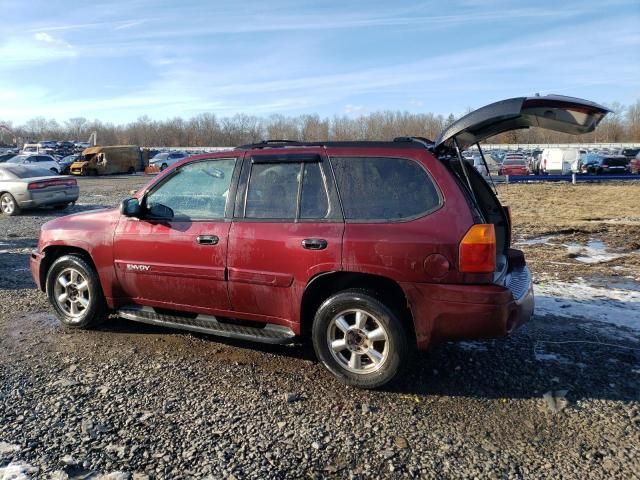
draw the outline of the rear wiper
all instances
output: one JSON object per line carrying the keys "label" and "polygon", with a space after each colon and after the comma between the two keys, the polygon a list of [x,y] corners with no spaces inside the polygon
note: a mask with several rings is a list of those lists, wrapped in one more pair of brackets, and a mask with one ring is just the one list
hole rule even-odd
{"label": "rear wiper", "polygon": [[496,186],[490,173],[490,171],[486,160],[483,151],[480,146],[479,141],[476,145],[479,151],[484,165],[487,171],[487,174],[490,180],[490,183],[496,196],[498,196],[498,192]]}

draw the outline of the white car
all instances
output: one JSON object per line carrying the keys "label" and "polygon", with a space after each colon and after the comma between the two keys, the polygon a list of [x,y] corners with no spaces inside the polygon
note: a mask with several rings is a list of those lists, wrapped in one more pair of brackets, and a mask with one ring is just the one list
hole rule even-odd
{"label": "white car", "polygon": [[41,169],[45,169],[51,171],[52,173],[59,174],[61,169],[60,165],[55,158],[50,155],[42,154],[30,154],[19,154],[10,159],[5,163],[10,164],[16,164],[37,167]]}
{"label": "white car", "polygon": [[163,152],[157,154],[148,161],[150,166],[158,167],[161,171],[165,169],[169,166],[189,156],[187,153],[181,152]]}

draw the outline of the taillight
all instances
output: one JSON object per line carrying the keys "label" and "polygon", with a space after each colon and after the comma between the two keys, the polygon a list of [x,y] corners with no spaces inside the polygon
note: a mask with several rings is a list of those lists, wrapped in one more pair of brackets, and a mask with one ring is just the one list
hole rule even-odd
{"label": "taillight", "polygon": [[489,273],[495,271],[496,265],[496,244],[495,229],[493,224],[474,224],[467,232],[460,243],[459,248],[459,271],[467,273]]}
{"label": "taillight", "polygon": [[77,185],[77,181],[74,179],[67,179],[63,180],[52,180],[44,181],[29,183],[28,190],[35,190],[42,189],[53,186],[73,186]]}

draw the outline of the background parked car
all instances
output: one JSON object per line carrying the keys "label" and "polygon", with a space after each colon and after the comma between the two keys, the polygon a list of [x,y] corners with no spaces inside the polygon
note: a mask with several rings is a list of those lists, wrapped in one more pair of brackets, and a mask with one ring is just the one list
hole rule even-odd
{"label": "background parked car", "polygon": [[158,167],[162,171],[178,161],[186,158],[189,154],[182,152],[163,152],[159,153],[149,160],[149,166]]}
{"label": "background parked car", "polygon": [[505,159],[498,172],[498,175],[527,175],[530,173],[526,162],[523,157],[519,158],[508,158],[508,155]]}
{"label": "background parked car", "polygon": [[481,155],[475,154],[471,157],[464,157],[465,161],[466,161],[476,169],[482,176],[488,176],[488,171],[482,159]]}
{"label": "background parked car", "polygon": [[60,166],[55,158],[50,155],[40,154],[19,154],[10,159],[5,162],[7,164],[18,164],[42,168],[50,171],[50,173],[59,174],[60,172]]}
{"label": "background parked car", "polygon": [[58,162],[60,166],[60,173],[63,174],[69,174],[70,172],[70,166],[82,156],[79,154],[72,154],[64,157]]}
{"label": "background parked car", "polygon": [[630,173],[636,174],[640,174],[640,151],[635,157],[635,158],[630,161],[629,165],[629,169]]}
{"label": "background parked car", "polygon": [[6,162],[7,161],[17,155],[14,153],[6,153],[1,155],[0,156],[0,163]]}
{"label": "background parked car", "polygon": [[585,158],[581,170],[582,173],[595,175],[606,174],[623,174],[629,172],[629,167],[630,161],[627,157],[619,155],[606,155],[594,153],[595,154],[588,154]]}
{"label": "background parked car", "polygon": [[547,174],[564,175],[570,174],[572,170],[572,165],[577,165],[580,158],[580,151],[576,148],[545,148],[541,154],[540,169],[541,173]]}
{"label": "background parked car", "polygon": [[75,179],[71,177],[52,175],[50,171],[45,168],[25,166],[26,165],[3,163],[0,168],[0,210],[3,214],[11,216],[19,214],[22,209],[49,206],[59,209],[64,209],[71,203],[77,201],[79,194],[79,188]]}

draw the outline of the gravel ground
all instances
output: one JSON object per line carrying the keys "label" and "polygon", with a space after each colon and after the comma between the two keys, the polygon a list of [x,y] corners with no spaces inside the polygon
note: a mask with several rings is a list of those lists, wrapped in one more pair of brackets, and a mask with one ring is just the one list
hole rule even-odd
{"label": "gravel ground", "polygon": [[[191,334],[113,319],[94,331],[64,331],[52,317],[43,294],[35,290],[28,271],[28,252],[35,244],[40,225],[60,213],[43,210],[0,221],[0,480],[20,473],[25,478],[334,478],[402,478],[406,477],[497,478],[638,478],[640,469],[640,335],[638,329],[610,325],[592,318],[539,316],[510,337],[500,340],[439,344],[417,357],[406,378],[386,391],[359,391],[339,385],[304,346],[266,346]],[[69,212],[114,205],[148,179],[140,176],[81,179],[81,199]],[[518,238],[537,234],[529,224],[525,230],[515,232]],[[588,275],[587,265],[578,273]]]}

